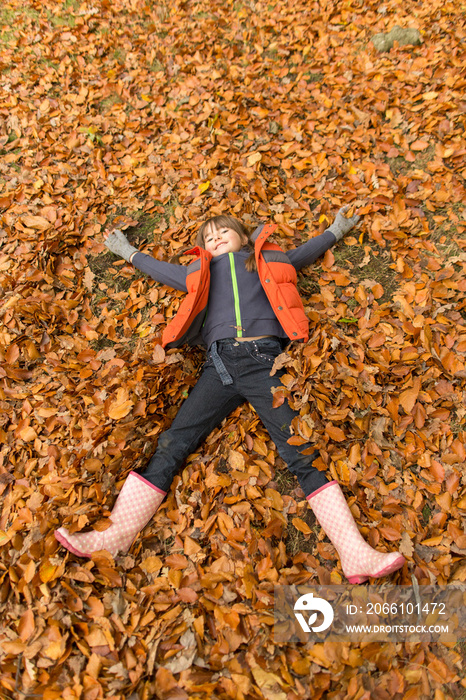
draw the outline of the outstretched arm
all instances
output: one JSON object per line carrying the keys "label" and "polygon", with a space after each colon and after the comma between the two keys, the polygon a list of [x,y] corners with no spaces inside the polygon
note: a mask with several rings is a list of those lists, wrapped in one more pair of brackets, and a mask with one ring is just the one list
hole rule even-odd
{"label": "outstretched arm", "polygon": [[120,230],[116,230],[108,236],[104,242],[107,248],[127,261],[130,262],[138,269],[151,277],[156,281],[169,287],[187,292],[186,280],[187,270],[185,266],[166,262],[158,260],[149,255],[142,253],[136,248],[132,246]]}
{"label": "outstretched arm", "polygon": [[320,235],[313,238],[295,249],[287,251],[287,255],[294,267],[298,270],[306,266],[311,264],[322,255],[348,232],[358,223],[360,216],[356,215],[348,219],[344,215],[350,206],[346,206],[339,210],[334,222]]}

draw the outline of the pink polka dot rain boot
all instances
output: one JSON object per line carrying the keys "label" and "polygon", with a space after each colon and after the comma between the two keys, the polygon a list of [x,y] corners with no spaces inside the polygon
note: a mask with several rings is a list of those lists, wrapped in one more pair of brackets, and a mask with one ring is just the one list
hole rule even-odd
{"label": "pink polka dot rain boot", "polygon": [[378,578],[385,576],[401,568],[406,561],[400,553],[384,553],[376,551],[364,541],[358,529],[339,484],[335,481],[331,481],[310,495],[307,499],[321,526],[339,554],[343,571],[349,582],[356,584],[366,581],[369,577]]}
{"label": "pink polka dot rain boot", "polygon": [[55,536],[58,541],[73,554],[84,557],[90,557],[95,551],[106,550],[114,557],[120,552],[127,552],[136,536],[145,526],[159,507],[166,494],[139,475],[134,472],[130,472],[119,494],[111,515],[112,525],[104,531],[92,531],[84,533],[70,534],[66,528],[62,527],[55,531]]}

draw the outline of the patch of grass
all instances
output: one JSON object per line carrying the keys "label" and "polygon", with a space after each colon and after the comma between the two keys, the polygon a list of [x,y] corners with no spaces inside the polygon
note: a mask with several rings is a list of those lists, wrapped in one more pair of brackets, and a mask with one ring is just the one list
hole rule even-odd
{"label": "patch of grass", "polygon": [[[456,214],[460,219],[464,216],[465,204],[458,202],[456,203],[448,203],[448,207],[444,207],[440,209],[436,209],[435,213],[425,209],[426,217],[429,223],[430,231],[429,239],[433,242],[442,253],[446,259],[460,255],[464,250],[452,239],[456,232],[455,222],[451,220],[451,213]],[[438,223],[434,221],[434,216],[441,216],[445,217],[445,221]]]}
{"label": "patch of grass", "polygon": [[57,71],[59,67],[59,63],[56,62],[48,58],[40,57],[38,61],[37,60],[38,65],[43,66],[45,66],[54,70],[55,71]]}
{"label": "patch of grass", "polygon": [[166,212],[164,215],[158,213],[150,215],[143,211],[134,212],[130,215],[138,222],[135,226],[129,228],[124,231],[125,235],[132,244],[136,247],[146,242],[158,242],[161,234],[154,233],[154,229],[158,228],[160,223],[164,218],[168,224],[169,217],[173,212],[171,206],[167,204],[164,208]]}
{"label": "patch of grass", "polygon": [[[127,302],[126,294],[122,300],[118,295],[129,290],[131,286],[139,279],[141,273],[127,265],[110,251],[104,251],[99,255],[89,258],[88,265],[95,276],[93,292],[90,296],[90,304],[92,312],[98,319],[101,315],[103,306],[117,314],[123,311]],[[132,212],[128,214],[120,209],[108,218],[107,224],[109,228],[115,228],[114,220],[118,221],[118,216],[128,215],[137,220],[137,224],[124,230],[124,234],[130,243],[137,248],[141,248],[147,243],[160,244],[162,232],[167,227],[164,220],[169,218],[178,203],[174,202],[164,206],[165,211],[151,215],[143,211]],[[113,341],[106,337],[99,338],[91,343],[92,347],[97,350],[123,343],[127,352],[132,352],[140,340],[139,336],[126,330],[119,332]],[[134,310],[134,315],[141,314],[138,323],[149,322],[154,306],[147,305],[141,309]],[[99,284],[106,285],[107,289],[99,289]],[[126,271],[119,272],[124,266]]]}
{"label": "patch of grass", "polygon": [[429,162],[431,162],[435,154],[435,144],[432,144],[425,149],[425,150],[417,152],[414,163],[412,165],[413,168],[425,170]]}
{"label": "patch of grass", "polygon": [[52,25],[56,27],[65,26],[73,28],[76,23],[75,17],[70,14],[65,16],[54,14],[49,11],[47,13],[47,17],[49,21]]}
{"label": "patch of grass", "polygon": [[[11,12],[12,18],[11,22],[8,20],[8,16],[4,16],[0,12],[0,44],[8,44],[14,39],[15,35],[14,31],[6,28],[11,26],[15,23],[15,18],[14,13]],[[11,70],[13,68],[10,66],[6,66],[1,72],[7,72],[7,70]],[[6,13],[10,11],[4,11]]]}
{"label": "patch of grass", "polygon": [[[10,31],[1,31],[0,34],[0,45],[3,44],[9,44],[14,38],[14,32]],[[1,73],[7,73],[11,71],[13,67],[9,66],[7,66],[2,69]]]}
{"label": "patch of grass", "polygon": [[272,60],[273,61],[278,60],[279,56],[278,52],[276,48],[272,49],[266,49],[263,54],[263,58],[267,58]]}
{"label": "patch of grass", "polygon": [[[110,251],[106,251],[89,259],[89,267],[96,277],[95,284],[96,290],[93,295],[92,304],[95,313],[101,303],[111,301],[106,293],[102,293],[98,288],[98,283],[105,283],[112,291],[112,295],[128,290],[134,280],[133,276],[125,276],[111,272],[111,268],[119,269],[121,260]],[[147,242],[157,242],[161,234],[154,234],[154,230],[165,216],[161,214],[149,215],[142,211],[138,211],[130,214],[133,219],[138,220],[137,224],[124,230],[124,234],[131,244],[138,248]],[[123,304],[116,299],[108,305],[115,310],[120,311]],[[114,220],[124,212],[118,211],[108,219],[107,225],[111,228]],[[170,207],[168,207],[167,219],[172,212]]]}
{"label": "patch of grass", "polygon": [[429,524],[432,512],[432,511],[428,504],[425,504],[422,510],[422,514],[423,518],[425,524]]}
{"label": "patch of grass", "polygon": [[179,202],[177,198],[176,197],[172,197],[165,205],[164,203],[164,217],[168,225],[170,222],[170,217],[174,216],[175,214],[175,209],[179,206]]}
{"label": "patch of grass", "polygon": [[[113,292],[116,293],[123,291],[128,291],[132,280],[126,278],[115,274],[109,271],[117,261],[118,263],[118,258],[110,251],[89,259],[89,266],[96,278],[96,282],[103,282],[112,288]],[[99,299],[95,298],[95,302],[98,303],[103,299],[103,294]]]}
{"label": "patch of grass", "polygon": [[64,0],[63,5],[63,9],[65,10],[69,10],[78,11],[80,7],[81,4],[79,0]]}
{"label": "patch of grass", "polygon": [[305,535],[295,528],[291,522],[288,523],[287,530],[287,535],[285,544],[287,553],[292,557],[296,556],[298,553],[303,552],[314,554],[314,550],[320,528],[318,524],[315,516],[312,510],[309,508],[304,513],[300,514],[300,518],[309,526],[313,533],[310,535]]}
{"label": "patch of grass", "polygon": [[[163,1],[163,2],[157,1],[159,2],[151,2],[153,9],[157,15],[158,20],[161,22],[168,20],[170,13],[170,6],[167,2]],[[149,31],[153,31],[153,22],[151,18],[150,23],[151,30]],[[159,31],[158,33],[159,37],[160,35]]]}
{"label": "patch of grass", "polygon": [[[332,249],[335,259],[335,265],[350,274],[351,280],[348,286],[356,286],[361,282],[368,279],[381,284],[385,293],[376,301],[380,305],[391,301],[394,293],[400,288],[396,271],[389,267],[390,260],[387,253],[382,252],[378,255],[372,255],[367,263],[361,266],[365,258],[366,254],[363,247],[358,245],[350,246],[339,245]],[[298,288],[301,294],[308,296],[319,295],[321,290],[318,280],[322,270],[317,264],[310,275],[303,273],[298,274]],[[355,299],[351,298],[345,302],[350,310],[357,307],[358,303]],[[341,287],[336,287],[335,292],[338,297],[341,293]],[[377,248],[373,248],[378,252]]]}
{"label": "patch of grass", "polygon": [[396,176],[402,175],[407,173],[412,165],[402,156],[397,156],[393,158],[386,159],[386,162],[390,165],[390,169],[392,173]]}
{"label": "patch of grass", "polygon": [[118,47],[113,51],[112,58],[121,65],[125,65],[124,64],[126,60],[126,51]]}
{"label": "patch of grass", "polygon": [[164,66],[158,59],[154,59],[151,64],[149,68],[150,72],[160,72],[165,70]]}
{"label": "patch of grass", "polygon": [[21,10],[0,9],[0,26],[10,27],[15,25],[16,28],[20,29],[19,22],[20,18],[36,20],[40,18],[40,14],[38,11],[31,8],[25,8]]}
{"label": "patch of grass", "polygon": [[0,26],[11,26],[14,22],[18,13],[17,11],[6,9],[0,9]]}
{"label": "patch of grass", "polygon": [[304,78],[306,79],[308,83],[316,83],[321,82],[324,78],[324,74],[319,72],[315,73],[309,72],[311,73],[304,74]]}
{"label": "patch of grass", "polygon": [[[285,538],[286,552],[292,557],[303,551],[313,554],[313,550],[319,529],[315,516],[310,508],[299,516],[314,532],[315,536],[307,536],[296,529],[289,518],[286,530],[284,534]],[[297,478],[286,468],[276,470],[274,479],[277,491],[282,495],[290,495],[299,485]]]}
{"label": "patch of grass", "polygon": [[116,104],[123,104],[124,100],[116,93],[113,93],[99,102],[98,107],[99,112],[101,113],[109,109]]}
{"label": "patch of grass", "polygon": [[25,29],[25,25],[29,24],[28,20],[32,20],[37,21],[40,16],[39,12],[30,8],[26,8],[20,11],[0,8],[0,43],[8,44],[15,38],[16,32]]}
{"label": "patch of grass", "polygon": [[[12,143],[18,139],[17,135],[14,131],[10,131],[8,135],[8,139],[6,143],[6,145]],[[0,155],[6,155],[7,152],[19,153],[21,150],[20,148],[14,149],[6,149],[2,148],[1,150],[0,148]]]}
{"label": "patch of grass", "polygon": [[[451,413],[449,421],[450,421],[450,427],[452,434],[454,438],[458,438],[464,431],[464,419],[459,417],[456,410],[454,408]],[[459,310],[463,318],[466,319],[466,311],[464,308]]]}
{"label": "patch of grass", "polygon": [[416,153],[414,162],[407,161],[403,156],[398,156],[394,158],[385,158],[386,162],[390,165],[390,170],[395,176],[407,174],[412,169],[426,170],[428,163],[431,162],[435,154],[435,145],[433,144],[424,150]]}
{"label": "patch of grass", "polygon": [[[357,284],[366,279],[372,279],[382,285],[384,292],[382,297],[376,301],[381,304],[391,301],[393,295],[399,288],[398,280],[396,271],[389,267],[389,257],[382,252],[378,255],[372,255],[369,261],[361,267],[361,264],[365,257],[365,250],[360,246],[340,246],[333,249],[336,264],[343,269],[347,270],[351,275],[352,280]],[[351,299],[345,303],[351,308]]]}
{"label": "patch of grass", "polygon": [[92,349],[98,352],[103,349],[110,347],[114,347],[117,341],[113,341],[108,338],[104,336],[96,340],[92,340],[89,344]]}
{"label": "patch of grass", "polygon": [[301,295],[306,296],[310,296],[315,295],[320,293],[320,286],[317,282],[317,277],[312,276],[308,276],[304,273],[298,274],[298,289]]}
{"label": "patch of grass", "polygon": [[282,495],[289,495],[295,489],[299,486],[297,478],[290,472],[288,468],[278,469],[275,473],[275,482],[277,486],[277,491]]}
{"label": "patch of grass", "polygon": [[351,298],[346,301],[346,306],[351,310],[355,309],[358,305],[358,303],[355,298]]}
{"label": "patch of grass", "polygon": [[[460,202],[449,201],[445,206],[436,208],[434,212],[430,211],[422,201],[419,206],[428,221],[430,230],[429,239],[436,244],[447,259],[454,256],[461,254],[462,251],[458,245],[451,239],[455,232],[455,222],[451,220],[451,214],[453,213],[462,218],[464,210],[464,204]],[[414,162],[407,161],[403,156],[399,156],[385,159],[395,177],[404,176],[409,176],[410,172],[416,170],[423,171],[430,175],[428,166],[435,156],[435,144],[431,143],[424,151],[416,152]],[[439,217],[444,216],[446,221],[438,223],[434,220],[436,216]],[[442,237],[446,237],[447,241],[441,241]]]}

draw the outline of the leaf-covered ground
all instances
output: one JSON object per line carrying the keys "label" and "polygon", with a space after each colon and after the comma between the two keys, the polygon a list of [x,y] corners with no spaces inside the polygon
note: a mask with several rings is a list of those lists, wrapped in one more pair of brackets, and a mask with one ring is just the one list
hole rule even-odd
{"label": "leaf-covered ground", "polygon": [[[287,370],[281,395],[300,409],[294,439],[313,438],[321,452],[321,466],[341,482],[360,528],[373,546],[402,550],[408,564],[390,580],[404,585],[465,582],[466,219],[465,214],[465,5],[463,1],[367,0],[230,0],[153,2],[149,0],[5,0],[0,7],[0,444],[0,602],[0,697],[105,700],[262,699],[414,700],[464,697],[464,642],[314,645],[310,650],[273,640],[273,584],[344,582],[336,552],[321,531],[257,417],[247,405],[239,409],[209,437],[176,480],[163,506],[125,557],[79,560],[57,545],[52,531],[62,524],[77,530],[106,519],[127,472],[143,467],[196,379],[203,356],[198,350],[164,353],[159,343],[165,322],[175,314],[181,295],[152,282],[103,247],[103,229],[119,226],[145,251],[164,259],[188,245],[201,221],[211,213],[230,212],[250,223],[274,219],[283,245],[293,246],[322,230],[341,205],[354,202],[365,216],[356,230],[299,279],[312,327],[311,340],[282,358]],[[378,53],[369,39],[396,26],[418,29],[422,42]]]}

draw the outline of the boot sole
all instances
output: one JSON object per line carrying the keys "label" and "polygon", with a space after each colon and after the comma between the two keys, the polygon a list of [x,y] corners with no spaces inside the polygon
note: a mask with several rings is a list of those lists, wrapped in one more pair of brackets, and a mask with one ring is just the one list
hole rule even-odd
{"label": "boot sole", "polygon": [[369,577],[368,575],[356,575],[347,577],[349,583],[353,584],[357,584],[362,583],[366,581],[370,578],[379,578],[387,575],[396,571],[402,567],[406,561],[404,557],[401,555],[390,564],[375,574]]}

